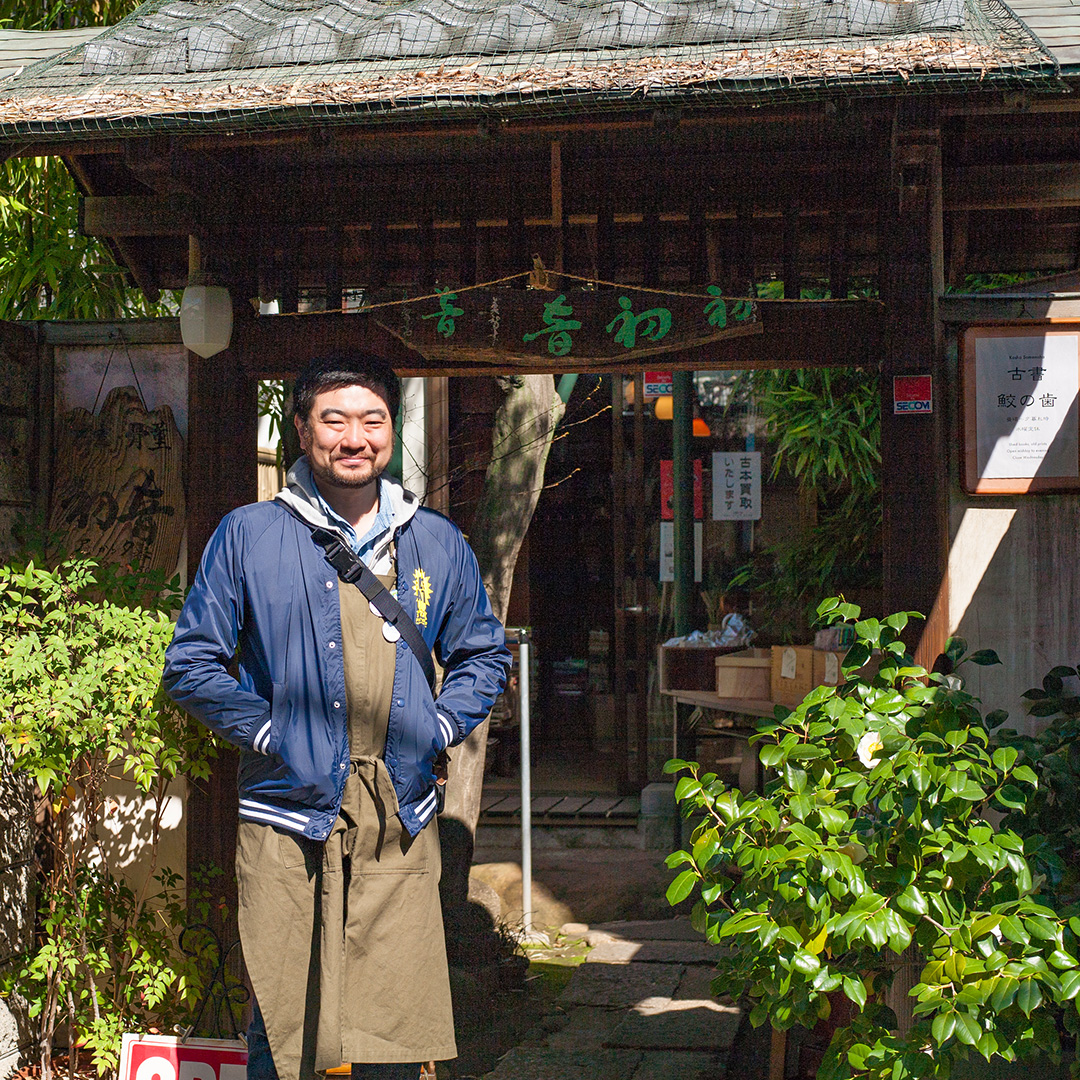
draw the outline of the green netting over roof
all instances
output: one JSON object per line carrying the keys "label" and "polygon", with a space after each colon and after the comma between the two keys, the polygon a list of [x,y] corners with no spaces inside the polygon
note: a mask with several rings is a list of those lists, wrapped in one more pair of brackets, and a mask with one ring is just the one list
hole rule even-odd
{"label": "green netting over roof", "polygon": [[1060,86],[1056,63],[1035,35],[999,0],[393,0],[152,0],[98,38],[30,68],[0,87],[0,136],[142,132],[212,124],[238,128],[335,120],[422,119],[424,115],[512,110],[549,114],[665,103],[706,104],[846,91],[939,90],[1020,86],[1050,89]]}

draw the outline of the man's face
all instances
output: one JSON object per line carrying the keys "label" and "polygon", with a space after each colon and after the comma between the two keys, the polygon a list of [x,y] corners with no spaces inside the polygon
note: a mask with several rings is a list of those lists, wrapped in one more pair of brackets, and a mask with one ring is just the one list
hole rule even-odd
{"label": "man's face", "polygon": [[316,480],[321,484],[345,488],[363,487],[374,482],[389,464],[393,449],[393,425],[385,399],[369,389],[355,385],[317,393],[306,423],[295,417],[302,448],[307,456]]}

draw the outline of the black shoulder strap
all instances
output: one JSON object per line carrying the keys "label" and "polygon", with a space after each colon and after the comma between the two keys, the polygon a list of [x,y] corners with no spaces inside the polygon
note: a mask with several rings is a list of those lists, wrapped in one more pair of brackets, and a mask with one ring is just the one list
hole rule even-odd
{"label": "black shoulder strap", "polygon": [[327,560],[334,568],[342,580],[355,585],[376,608],[387,622],[394,625],[420,662],[433,693],[435,684],[435,669],[431,654],[416,624],[395,597],[389,592],[361,559],[334,533],[329,530],[310,526],[314,541],[324,549]]}

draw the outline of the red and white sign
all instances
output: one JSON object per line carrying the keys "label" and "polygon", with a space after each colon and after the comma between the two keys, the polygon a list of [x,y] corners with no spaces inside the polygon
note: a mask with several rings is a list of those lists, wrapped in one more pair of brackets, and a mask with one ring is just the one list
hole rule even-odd
{"label": "red and white sign", "polygon": [[[673,459],[661,459],[660,464],[660,472],[661,516],[662,520],[673,520],[674,515],[673,506],[674,482]],[[701,459],[695,459],[693,463],[694,487],[694,520],[701,520],[703,516],[703,467]]]}
{"label": "red and white sign", "polygon": [[178,1037],[127,1033],[123,1035],[118,1080],[246,1080],[247,1048],[242,1042],[231,1040],[205,1039],[189,1039],[183,1043]]}
{"label": "red and white sign", "polygon": [[644,401],[650,401],[662,396],[673,395],[673,373],[669,371],[644,371],[643,391]]}
{"label": "red and white sign", "polygon": [[894,414],[932,413],[932,376],[928,374],[915,375],[893,376]]}

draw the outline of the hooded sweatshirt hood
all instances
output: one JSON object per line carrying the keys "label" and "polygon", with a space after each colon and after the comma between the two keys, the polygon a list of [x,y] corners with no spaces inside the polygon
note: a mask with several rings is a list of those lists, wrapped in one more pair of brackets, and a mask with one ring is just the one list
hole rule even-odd
{"label": "hooded sweatshirt hood", "polygon": [[[306,454],[300,457],[290,469],[286,478],[286,487],[275,495],[275,501],[280,501],[310,525],[330,530],[338,534],[347,545],[350,541],[335,521],[326,514],[319,496]],[[392,524],[385,534],[377,538],[375,547],[370,557],[364,561],[375,574],[386,574],[392,571],[391,546],[395,533],[414,516],[420,505],[419,497],[384,474],[378,479],[380,504],[387,503],[392,513]]]}

